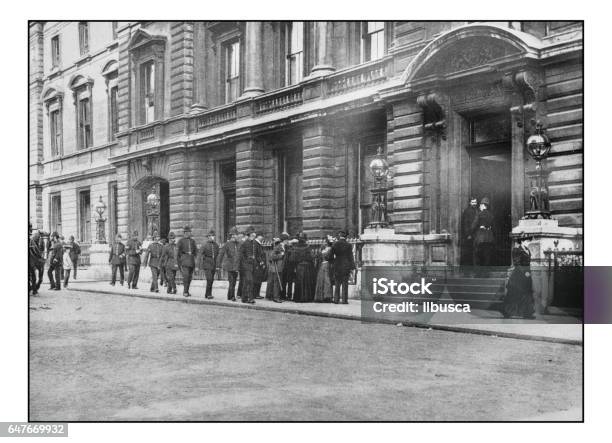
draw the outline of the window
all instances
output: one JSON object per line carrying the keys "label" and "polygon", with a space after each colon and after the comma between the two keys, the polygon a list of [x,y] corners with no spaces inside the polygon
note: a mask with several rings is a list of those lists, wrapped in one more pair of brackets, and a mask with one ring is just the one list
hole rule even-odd
{"label": "window", "polygon": [[61,206],[61,194],[56,194],[51,196],[50,205],[51,205],[50,212],[50,228],[51,232],[55,232],[62,233]]}
{"label": "window", "polygon": [[111,22],[112,30],[112,39],[115,40],[117,39],[118,35],[117,31],[118,27],[118,23],[117,21],[113,21]]}
{"label": "window", "polygon": [[225,102],[230,103],[234,101],[239,97],[240,91],[240,40],[235,40],[225,45]]}
{"label": "window", "polygon": [[79,149],[83,149],[91,147],[93,145],[92,140],[91,113],[91,106],[90,97],[82,98],[78,101],[77,110],[77,119],[78,137]]}
{"label": "window", "polygon": [[378,59],[384,56],[385,48],[385,33],[384,22],[363,22],[362,41],[362,62],[364,62]]}
{"label": "window", "polygon": [[89,33],[88,22],[79,22],[78,26],[79,32],[79,43],[80,55],[86,55],[89,51]]}
{"label": "window", "polygon": [[297,83],[301,81],[303,77],[304,67],[304,22],[292,22],[287,25],[287,30],[286,34],[287,38],[287,48],[286,79],[286,84],[289,85]]}
{"label": "window", "polygon": [[60,38],[58,34],[51,39],[52,68],[58,68],[60,65]]}
{"label": "window", "polygon": [[61,118],[60,109],[51,110],[49,115],[50,129],[51,153],[53,157],[59,156],[61,155],[62,141],[62,125]]}
{"label": "window", "polygon": [[117,215],[118,207],[118,187],[117,182],[110,182],[109,185],[109,224],[109,234],[110,236],[109,241],[113,241],[118,231]]}
{"label": "window", "polygon": [[115,86],[110,89],[109,103],[110,111],[110,118],[109,122],[110,126],[110,139],[111,141],[116,139],[116,134],[118,131],[118,107],[117,103],[118,97],[118,88],[119,87]]}
{"label": "window", "polygon": [[84,190],[79,192],[79,237],[81,242],[86,243],[91,243],[91,211],[90,190]]}
{"label": "window", "polygon": [[141,123],[144,124],[149,123],[155,120],[155,65],[154,61],[150,61],[143,64],[141,70],[141,94],[142,92],[141,100],[142,104],[141,108],[142,110]]}

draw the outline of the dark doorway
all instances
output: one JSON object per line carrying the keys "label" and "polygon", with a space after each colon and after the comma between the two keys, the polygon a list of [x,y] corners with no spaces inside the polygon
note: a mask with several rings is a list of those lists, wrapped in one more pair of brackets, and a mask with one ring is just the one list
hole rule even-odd
{"label": "dark doorway", "polygon": [[169,192],[169,183],[165,181],[159,182],[160,208],[160,219],[159,232],[160,238],[167,238],[170,228],[170,214],[169,207],[170,209]]}
{"label": "dark doorway", "polygon": [[302,186],[303,174],[303,163],[302,150],[296,147],[288,150],[279,151],[279,176],[280,180],[279,205],[280,213],[279,222],[279,229],[287,232],[292,236],[303,230]]}
{"label": "dark doorway", "polygon": [[221,185],[223,197],[223,226],[222,239],[227,239],[230,229],[236,225],[236,163],[234,158],[229,162],[227,162],[220,165],[221,181]]}
{"label": "dark doorway", "polygon": [[495,250],[492,265],[497,266],[508,266],[511,262],[511,244],[510,233],[512,228],[511,207],[511,156],[510,145],[506,143],[500,143],[489,145],[470,148],[470,169],[471,195],[477,198],[480,204],[481,198],[488,197],[490,201],[490,209],[494,216],[493,232],[495,239]]}

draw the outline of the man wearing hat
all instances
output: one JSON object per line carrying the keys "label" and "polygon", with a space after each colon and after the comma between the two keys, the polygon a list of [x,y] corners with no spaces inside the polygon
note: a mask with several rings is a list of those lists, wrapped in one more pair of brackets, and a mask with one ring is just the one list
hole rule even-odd
{"label": "man wearing hat", "polygon": [[[472,230],[474,233],[474,265],[481,267],[491,266],[494,249],[494,237],[493,230],[494,214],[489,210],[490,202],[487,196],[480,201],[480,209],[472,224]],[[487,272],[485,268],[484,273]]]}
{"label": "man wearing hat", "polygon": [[61,280],[63,260],[63,246],[58,233],[54,232],[51,236],[51,246],[49,252],[49,262],[48,277],[51,285],[50,290],[61,290]]}
{"label": "man wearing hat", "polygon": [[227,272],[228,278],[228,288],[227,299],[230,300],[235,301],[235,289],[239,268],[239,252],[240,244],[238,238],[238,231],[234,226],[229,233],[230,237],[220,250],[217,260],[217,267],[220,267]]}
{"label": "man wearing hat", "polygon": [[177,244],[178,258],[178,264],[180,268],[183,279],[183,294],[186,298],[190,296],[189,290],[195,266],[195,257],[197,253],[197,244],[191,237],[191,229],[189,226],[185,226],[183,230],[183,238],[180,239]]}
{"label": "man wearing hat", "polygon": [[167,294],[177,294],[175,278],[176,273],[179,268],[178,263],[178,248],[175,242],[175,234],[171,231],[168,235],[168,244],[165,245],[162,252],[161,265],[165,270],[167,282]]}
{"label": "man wearing hat", "polygon": [[260,244],[255,241],[256,234],[253,228],[249,227],[247,230],[248,238],[241,244],[239,252],[239,261],[240,277],[242,284],[241,297],[243,303],[247,303],[254,304],[254,280],[256,268],[261,262],[265,262],[265,256]]}
{"label": "man wearing hat", "polygon": [[348,304],[348,280],[351,272],[355,267],[354,259],[351,245],[346,240],[346,232],[342,230],[338,232],[338,239],[331,247],[329,263],[331,263],[334,275],[335,284],[333,298],[333,303],[338,304],[341,296],[341,304]]}
{"label": "man wearing hat", "polygon": [[120,234],[116,234],[114,243],[111,246],[109,257],[109,262],[111,265],[111,280],[110,284],[114,286],[116,282],[116,278],[117,270],[119,270],[120,276],[120,282],[123,287],[124,281],[125,251],[125,246],[121,240],[122,238]]}
{"label": "man wearing hat", "polygon": [[474,238],[473,224],[474,220],[477,216],[479,211],[477,198],[471,196],[468,206],[463,211],[461,219],[461,229],[462,233],[460,242],[461,246],[460,257],[460,264],[463,266],[473,266],[473,236]]}
{"label": "man wearing hat", "polygon": [[138,289],[137,285],[138,281],[141,262],[142,245],[138,238],[138,231],[134,231],[132,237],[128,242],[126,247],[128,271],[128,289]]}
{"label": "man wearing hat", "polygon": [[280,234],[280,238],[284,246],[285,251],[284,260],[281,276],[281,299],[292,300],[293,290],[293,286],[295,279],[295,265],[293,261],[293,251],[294,243],[297,243],[297,239],[291,239],[287,231]]}
{"label": "man wearing hat", "polygon": [[202,246],[201,251],[202,269],[204,270],[206,281],[206,289],[205,296],[208,300],[213,298],[212,291],[215,273],[219,256],[219,246],[215,239],[215,231],[211,229],[208,233],[206,243]]}
{"label": "man wearing hat", "polygon": [[157,236],[157,231],[153,231],[150,242],[145,253],[144,262],[145,267],[148,265],[150,267],[152,276],[151,281],[150,292],[159,292],[158,284],[161,259],[161,257],[163,250],[163,246],[159,242]]}
{"label": "man wearing hat", "polygon": [[253,281],[253,299],[260,299],[265,298],[260,295],[262,283],[267,280],[267,267],[266,258],[263,246],[264,234],[259,230],[256,234],[255,241],[261,251],[262,259],[257,262],[255,269]]}

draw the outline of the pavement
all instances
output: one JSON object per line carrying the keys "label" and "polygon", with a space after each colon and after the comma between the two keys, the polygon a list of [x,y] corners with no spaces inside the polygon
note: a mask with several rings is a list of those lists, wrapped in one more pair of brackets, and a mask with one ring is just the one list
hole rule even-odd
{"label": "pavement", "polygon": [[119,289],[115,294],[79,291],[74,284],[70,290],[52,291],[44,288],[38,297],[29,297],[29,421],[281,421],[533,421],[582,421],[583,350],[582,346],[408,327],[350,321],[312,315],[295,315],[262,308],[263,302],[248,310],[214,303],[186,303],[123,295]]}
{"label": "pavement", "polygon": [[[505,319],[496,311],[475,309],[468,313],[454,313],[451,320],[448,316],[439,315],[426,321],[378,319],[373,321],[384,323],[401,324],[407,326],[426,328],[455,332],[487,335],[519,339],[534,340],[576,345],[583,345],[583,326],[580,319],[567,315],[538,315],[535,320],[515,319]],[[264,299],[257,299],[254,305],[228,301],[226,295],[227,281],[216,281],[213,290],[214,299],[205,299],[204,294],[204,281],[198,280],[192,282],[191,291],[192,296],[188,298],[182,297],[182,286],[178,286],[178,295],[167,294],[164,287],[157,293],[149,292],[149,283],[143,282],[138,289],[128,289],[118,283],[112,287],[108,282],[82,281],[70,281],[67,290],[137,297],[186,303],[191,303],[233,307],[241,309],[250,309],[283,312],[287,313],[362,321],[361,300],[351,298],[348,305],[324,303],[304,303],[284,302],[280,304]],[[261,294],[265,294],[265,282]]]}

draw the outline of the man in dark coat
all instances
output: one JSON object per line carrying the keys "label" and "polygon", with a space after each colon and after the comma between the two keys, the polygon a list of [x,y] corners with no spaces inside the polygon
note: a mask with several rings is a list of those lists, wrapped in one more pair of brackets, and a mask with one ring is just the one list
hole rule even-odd
{"label": "man in dark coat", "polygon": [[256,235],[255,241],[259,246],[264,260],[259,260],[255,268],[254,276],[253,281],[253,299],[261,299],[263,298],[260,294],[262,283],[266,281],[267,275],[267,266],[265,254],[263,246],[263,232],[257,232]]}
{"label": "man in dark coat", "polygon": [[207,237],[207,242],[202,246],[201,251],[202,268],[204,272],[206,280],[206,287],[205,298],[210,299],[214,298],[212,294],[213,284],[219,256],[219,246],[215,239],[215,231],[211,229],[208,233]]}
{"label": "man in dark coat", "polygon": [[117,270],[119,270],[120,278],[120,283],[123,287],[124,281],[124,271],[126,255],[125,252],[125,246],[120,239],[122,239],[120,234],[117,234],[115,238],[115,242],[112,244],[109,257],[109,262],[111,265],[111,269],[112,275],[110,284],[114,286],[116,281]]}
{"label": "man in dark coat", "polygon": [[69,243],[70,247],[69,256],[72,263],[73,275],[73,279],[76,280],[77,276],[78,259],[81,253],[81,249],[79,244],[75,240],[75,238],[72,234],[69,238]]}
{"label": "man in dark coat", "polygon": [[183,295],[188,298],[191,295],[189,291],[195,265],[195,258],[197,254],[197,244],[191,237],[191,229],[189,226],[185,226],[183,230],[183,238],[180,239],[177,244],[178,260],[178,264],[180,268],[183,279]]}
{"label": "man in dark coat", "polygon": [[51,237],[52,238],[52,242],[49,254],[49,262],[48,277],[51,285],[50,290],[61,290],[61,278],[63,267],[63,246],[58,233],[54,232]]}
{"label": "man in dark coat", "polygon": [[167,282],[167,294],[177,294],[175,278],[176,273],[179,268],[178,263],[178,248],[175,242],[175,234],[171,231],[168,235],[168,243],[164,246],[162,254],[161,265],[165,270]]}
{"label": "man in dark coat", "polygon": [[150,292],[159,292],[158,284],[159,276],[159,272],[161,264],[161,258],[163,250],[162,244],[158,241],[157,237],[157,233],[155,230],[152,235],[151,242],[148,246],[145,255],[143,262],[145,267],[148,266],[150,267],[152,276],[151,281]]}
{"label": "man in dark coat", "polygon": [[269,299],[277,303],[281,303],[282,281],[281,277],[283,270],[285,258],[285,246],[283,241],[289,238],[287,234],[281,234],[280,238],[273,238],[273,248],[270,255],[269,260],[268,274],[266,292],[266,299]]}
{"label": "man in dark coat", "polygon": [[332,265],[334,276],[335,285],[334,290],[333,303],[338,304],[341,296],[341,304],[348,304],[348,280],[351,272],[355,267],[354,259],[351,245],[346,240],[346,231],[338,231],[338,240],[332,245],[329,260]]}
{"label": "man in dark coat", "polygon": [[476,198],[472,197],[470,199],[469,206],[463,211],[461,221],[461,251],[460,264],[463,266],[473,266],[473,239],[474,233],[472,225],[479,212],[478,207],[478,202]]}
{"label": "man in dark coat", "polygon": [[255,241],[256,235],[252,227],[247,228],[248,238],[241,244],[239,252],[239,261],[240,277],[242,284],[241,298],[243,303],[247,303],[254,304],[254,279],[257,266],[261,265],[266,259],[260,244]]}
{"label": "man in dark coat", "polygon": [[[474,265],[480,267],[486,267],[491,266],[494,249],[494,237],[493,230],[494,214],[489,210],[490,203],[489,198],[485,197],[481,200],[480,206],[480,210],[477,216],[472,223],[472,229],[474,233]],[[486,273],[486,269],[480,271]]]}
{"label": "man in dark coat", "polygon": [[43,278],[44,266],[44,261],[43,252],[41,248],[40,234],[38,231],[34,231],[29,241],[28,260],[28,264],[30,284],[30,288],[32,292],[32,295],[37,295]]}
{"label": "man in dark coat", "polygon": [[239,268],[239,251],[240,245],[238,239],[238,232],[235,227],[230,230],[230,237],[220,250],[217,260],[217,267],[222,269],[227,272],[228,278],[228,288],[227,299],[230,300],[235,301],[235,289]]}
{"label": "man in dark coat", "polygon": [[[161,264],[161,260],[160,262],[160,286],[167,286],[167,282],[166,278],[165,269]],[[168,242],[166,238],[161,238],[159,242],[162,248],[162,252]]]}
{"label": "man in dark coat", "polygon": [[138,232],[134,231],[132,238],[128,242],[126,247],[128,271],[128,289],[138,289],[137,286],[139,276],[139,272],[141,264],[141,253],[143,252],[141,243],[138,239]]}

